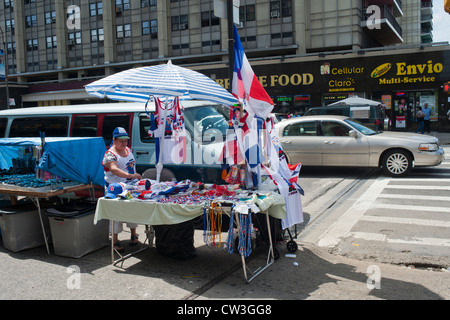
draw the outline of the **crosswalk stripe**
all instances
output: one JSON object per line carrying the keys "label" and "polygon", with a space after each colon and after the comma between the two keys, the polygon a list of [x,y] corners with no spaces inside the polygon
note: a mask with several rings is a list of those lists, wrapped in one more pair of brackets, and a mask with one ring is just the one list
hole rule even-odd
{"label": "crosswalk stripe", "polygon": [[365,215],[359,220],[363,221],[378,222],[395,223],[399,224],[418,225],[424,226],[443,227],[450,227],[450,221],[434,220],[425,219],[405,218],[394,217],[378,216],[371,216]]}
{"label": "crosswalk stripe", "polygon": [[395,178],[395,180],[391,180],[392,184],[395,184],[395,182],[409,182],[407,183],[416,182],[422,183],[425,182],[449,182],[450,184],[450,179],[431,178]]}
{"label": "crosswalk stripe", "polygon": [[438,212],[450,213],[450,208],[439,207],[427,206],[421,206],[405,205],[385,204],[373,204],[372,208],[376,208],[394,210],[404,210],[417,211]]}
{"label": "crosswalk stripe", "polygon": [[450,239],[437,238],[417,237],[409,240],[401,239],[394,239],[390,238],[383,234],[374,233],[358,232],[351,232],[346,235],[351,236],[356,239],[360,239],[372,241],[380,241],[389,243],[394,244],[404,244],[417,245],[440,246],[450,246]]}
{"label": "crosswalk stripe", "polygon": [[450,186],[435,186],[417,185],[389,185],[384,189],[390,189],[394,188],[395,189],[412,189],[431,190],[441,191],[444,190],[444,191],[449,190],[450,192]]}
{"label": "crosswalk stripe", "polygon": [[415,195],[395,194],[381,194],[377,197],[379,198],[400,199],[420,200],[435,201],[450,201],[450,197],[442,196],[437,196],[419,195]]}
{"label": "crosswalk stripe", "polygon": [[370,208],[372,208],[377,197],[387,185],[391,179],[385,178],[380,178],[374,182],[358,200],[336,221],[320,236],[318,243],[319,246],[326,247],[331,247],[337,245],[341,237],[349,233],[352,228],[365,213]]}

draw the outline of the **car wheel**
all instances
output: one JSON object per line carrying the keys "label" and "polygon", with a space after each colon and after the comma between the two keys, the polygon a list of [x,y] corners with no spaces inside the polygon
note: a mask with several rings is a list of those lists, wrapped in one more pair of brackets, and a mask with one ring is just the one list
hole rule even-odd
{"label": "car wheel", "polygon": [[384,172],[388,175],[394,177],[399,177],[404,176],[409,173],[412,167],[412,159],[409,153],[403,150],[392,150],[387,152],[383,158],[382,165]]}

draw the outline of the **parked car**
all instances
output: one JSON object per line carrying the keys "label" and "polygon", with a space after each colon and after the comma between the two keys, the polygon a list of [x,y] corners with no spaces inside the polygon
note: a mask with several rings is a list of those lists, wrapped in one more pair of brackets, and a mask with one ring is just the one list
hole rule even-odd
{"label": "parked car", "polygon": [[382,167],[387,175],[398,177],[406,175],[413,167],[432,166],[440,165],[444,158],[444,152],[436,137],[403,132],[377,132],[348,117],[342,116],[323,115],[294,118],[277,123],[275,127],[280,138],[283,149],[287,157],[288,162],[292,164],[300,162],[305,166]]}
{"label": "parked car", "polygon": [[288,119],[290,118],[289,114],[281,113],[273,113],[274,117],[276,121],[274,122],[277,122]]}
{"label": "parked car", "polygon": [[382,109],[380,105],[338,105],[334,106],[315,107],[308,110],[303,116],[318,115],[340,115],[349,117],[353,119],[357,120],[366,126],[374,130],[379,131],[385,130],[388,128],[384,126],[384,117]]}

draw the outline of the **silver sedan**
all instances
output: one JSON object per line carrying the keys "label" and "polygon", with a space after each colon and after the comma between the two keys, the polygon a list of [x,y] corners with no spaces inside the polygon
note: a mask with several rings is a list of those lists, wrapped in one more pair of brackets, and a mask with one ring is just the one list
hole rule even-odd
{"label": "silver sedan", "polygon": [[341,116],[323,116],[297,117],[277,123],[275,127],[288,161],[291,164],[301,162],[303,166],[325,166],[382,167],[387,175],[398,177],[406,175],[413,167],[426,166],[437,166],[444,160],[444,151],[436,137],[402,132],[386,132],[378,133],[347,117]]}

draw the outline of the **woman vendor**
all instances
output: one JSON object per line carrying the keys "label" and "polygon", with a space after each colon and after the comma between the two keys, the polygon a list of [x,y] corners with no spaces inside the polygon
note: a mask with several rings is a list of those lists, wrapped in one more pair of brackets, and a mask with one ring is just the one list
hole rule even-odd
{"label": "woman vendor", "polygon": [[[116,127],[113,132],[113,140],[112,145],[105,154],[102,163],[105,173],[105,185],[107,189],[112,183],[126,183],[131,180],[136,179],[142,179],[142,176],[136,172],[135,161],[132,151],[128,146],[129,136],[125,129],[121,127]],[[122,222],[114,222],[114,232],[113,236],[114,248],[119,252],[123,252],[124,250],[118,239],[118,233],[122,232],[123,230]],[[131,238],[130,245],[134,246],[138,244],[138,235],[136,232],[137,224],[133,223],[127,223],[127,225],[130,229],[131,233]]]}

